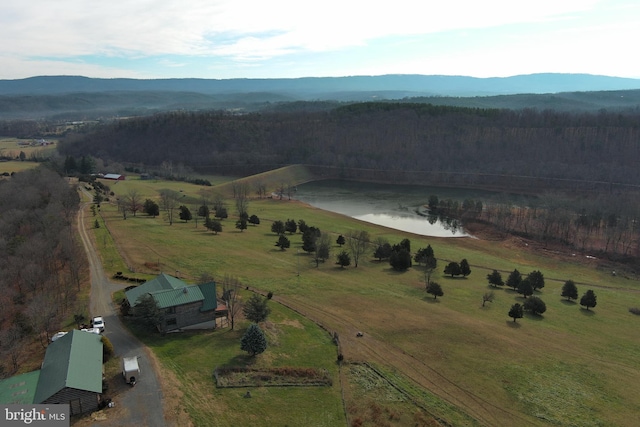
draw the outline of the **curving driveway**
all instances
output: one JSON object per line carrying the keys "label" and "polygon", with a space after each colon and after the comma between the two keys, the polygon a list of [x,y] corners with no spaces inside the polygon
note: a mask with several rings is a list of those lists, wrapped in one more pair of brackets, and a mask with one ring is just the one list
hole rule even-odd
{"label": "curving driveway", "polygon": [[[106,395],[114,395],[115,408],[103,411],[107,418],[94,421],[91,425],[100,426],[142,426],[162,427],[167,426],[163,413],[162,393],[157,375],[147,354],[148,349],[125,328],[120,321],[111,298],[112,293],[126,286],[110,282],[104,271],[99,257],[88,234],[84,219],[86,203],[81,206],[78,215],[78,229],[89,261],[91,281],[90,310],[90,316],[102,315],[105,320],[105,334],[112,343],[117,357],[139,356],[139,364],[141,373],[139,382],[132,388],[128,386],[108,391]],[[123,386],[125,380],[121,377]]]}

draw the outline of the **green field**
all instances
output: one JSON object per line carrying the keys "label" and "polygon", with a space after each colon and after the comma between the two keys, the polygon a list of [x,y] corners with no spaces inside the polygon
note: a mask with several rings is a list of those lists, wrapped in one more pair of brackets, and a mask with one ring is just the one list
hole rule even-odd
{"label": "green field", "polygon": [[[273,300],[292,308],[340,337],[341,350],[347,362],[367,362],[383,375],[384,380],[405,395],[420,418],[427,414],[452,425],[574,425],[587,426],[636,425],[640,411],[639,318],[627,312],[630,307],[640,307],[639,283],[634,277],[611,276],[609,268],[580,256],[552,254],[514,240],[447,239],[416,236],[360,222],[291,201],[271,199],[251,200],[248,213],[257,215],[262,223],[241,232],[235,229],[233,200],[228,199],[230,218],[223,222],[223,231],[216,236],[194,221],[168,223],[163,215],[154,219],[141,214],[123,219],[114,206],[103,204],[101,211],[104,221],[99,233],[110,232],[126,264],[104,263],[109,274],[127,265],[132,273],[143,275],[158,274],[151,266],[159,264],[162,270],[194,281],[204,271],[219,279],[228,274],[238,277],[246,286],[274,294]],[[437,279],[445,293],[435,301],[424,292],[421,268],[416,266],[403,273],[394,272],[386,262],[379,263],[369,255],[356,267],[339,268],[331,261],[341,249],[334,245],[331,259],[317,268],[309,255],[302,251],[300,234],[289,236],[292,246],[285,252],[274,246],[277,237],[269,230],[272,220],[302,220],[336,237],[351,230],[367,230],[373,239],[384,237],[395,243],[409,237],[413,251],[431,244],[439,261]],[[175,371],[184,391],[184,403],[195,422],[227,417],[228,408],[241,413],[248,400],[238,399],[239,392],[215,390],[211,378],[212,364],[225,363],[238,349],[236,338],[228,331],[216,331],[211,334],[153,339],[149,343],[164,365]],[[258,425],[345,425],[338,417],[340,402],[337,380],[332,389],[297,392],[257,389],[250,405],[260,408],[249,421]],[[543,316],[526,315],[516,323],[506,315],[512,303],[524,301],[510,289],[496,289],[496,300],[483,308],[481,297],[488,289],[486,275],[493,269],[543,272],[547,284],[538,294],[548,306]],[[403,425],[415,419],[394,416],[408,403],[384,400],[363,390],[357,375],[345,375],[344,389],[348,418],[375,425],[376,404],[389,425]],[[110,186],[119,197],[134,187],[147,197],[154,197],[154,191],[176,185],[195,206],[203,187],[182,183],[129,180]],[[566,279],[574,279],[581,294],[594,288],[599,305],[588,311],[560,298],[561,286]],[[441,272],[447,260],[468,259],[473,272],[465,279],[444,277]],[[322,399],[326,423],[308,423],[300,417],[310,413],[307,407],[315,398]],[[316,353],[317,364],[335,362],[335,350],[329,342]],[[314,359],[299,348],[291,347],[285,357],[292,364]],[[279,413],[290,397],[294,415]],[[282,336],[295,333],[274,318]],[[232,425],[242,418],[233,418],[215,425]],[[281,363],[276,356],[263,363]],[[293,316],[283,310],[281,319]]]}

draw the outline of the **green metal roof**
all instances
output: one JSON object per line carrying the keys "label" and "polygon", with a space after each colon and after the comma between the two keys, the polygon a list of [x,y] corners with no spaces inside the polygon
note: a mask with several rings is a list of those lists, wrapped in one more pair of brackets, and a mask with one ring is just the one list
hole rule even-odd
{"label": "green metal roof", "polygon": [[204,296],[197,285],[193,285],[191,286],[185,286],[181,288],[161,291],[152,292],[150,293],[156,301],[159,308],[166,308],[204,300]]}
{"label": "green metal roof", "polygon": [[31,404],[33,403],[38,381],[40,374],[39,370],[0,380],[0,403],[5,404]]}
{"label": "green metal roof", "polygon": [[203,305],[199,311],[204,311],[215,310],[217,307],[216,282],[210,282],[206,283],[197,285],[202,293],[204,297]]}
{"label": "green metal roof", "polygon": [[155,278],[125,292],[128,301],[131,306],[136,305],[137,301],[142,295],[151,294],[158,291],[173,290],[185,287],[187,284],[179,279],[164,273],[162,273]]}
{"label": "green metal roof", "polygon": [[102,392],[102,376],[103,346],[100,335],[83,331],[73,330],[49,345],[45,355],[33,403],[39,404],[66,387],[100,393]]}

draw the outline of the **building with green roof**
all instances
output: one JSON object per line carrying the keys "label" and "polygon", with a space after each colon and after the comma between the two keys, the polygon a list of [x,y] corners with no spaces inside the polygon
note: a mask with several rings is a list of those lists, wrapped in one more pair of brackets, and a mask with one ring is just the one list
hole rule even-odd
{"label": "building with green roof", "polygon": [[100,335],[78,330],[73,330],[48,346],[40,370],[16,376],[0,381],[0,403],[10,404],[14,403],[55,404],[70,404],[70,415],[94,411],[98,409],[101,400],[103,372],[102,368],[103,358],[103,344]]}
{"label": "building with green roof", "polygon": [[212,321],[215,328],[215,320],[219,317],[227,317],[227,311],[224,305],[218,306],[215,281],[197,285],[190,285],[175,277],[162,273],[155,278],[125,292],[128,303],[133,307],[138,304],[140,298],[148,295],[152,297],[162,312],[162,318],[158,328],[161,332],[165,332]]}

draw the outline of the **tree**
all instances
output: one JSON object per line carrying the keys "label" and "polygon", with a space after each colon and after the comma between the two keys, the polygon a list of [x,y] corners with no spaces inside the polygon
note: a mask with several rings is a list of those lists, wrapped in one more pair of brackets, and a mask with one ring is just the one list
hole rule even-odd
{"label": "tree", "polygon": [[517,303],[513,305],[512,306],[509,311],[508,316],[513,318],[513,320],[515,323],[517,318],[522,318],[524,314],[523,306],[518,303]]}
{"label": "tree", "polygon": [[132,314],[140,324],[150,329],[156,329],[161,324],[162,318],[162,312],[153,296],[146,294],[139,297],[132,309]]}
{"label": "tree", "polygon": [[213,219],[212,219],[208,217],[205,220],[205,228],[212,231],[215,234],[222,232],[222,226],[219,220]]}
{"label": "tree", "polygon": [[545,285],[544,278],[543,274],[539,271],[532,271],[532,272],[528,274],[528,278],[534,291],[540,289],[542,289]]}
{"label": "tree", "polygon": [[523,305],[523,309],[529,311],[534,314],[539,315],[543,314],[546,310],[546,305],[539,297],[533,296],[525,301]]}
{"label": "tree", "polygon": [[281,251],[283,251],[288,248],[290,247],[290,242],[288,238],[284,235],[280,235],[278,240],[275,245],[276,246],[280,247]]}
{"label": "tree", "polygon": [[482,307],[484,307],[486,302],[493,302],[493,301],[495,297],[494,291],[484,292],[482,299]]}
{"label": "tree", "polygon": [[237,221],[235,226],[237,230],[238,228],[242,233],[246,228],[247,230],[247,220],[242,218]]}
{"label": "tree", "polygon": [[434,299],[435,299],[439,296],[443,296],[443,292],[440,285],[436,282],[435,281],[430,283],[429,283],[426,288],[426,292],[432,295],[434,295]]}
{"label": "tree", "polygon": [[510,274],[507,280],[506,285],[512,288],[514,289],[512,290],[517,290],[519,285],[522,280],[522,277],[520,273],[517,269],[514,269]]}
{"label": "tree", "polygon": [[135,218],[137,211],[141,210],[141,196],[139,192],[135,189],[130,189],[127,193],[126,200],[128,203],[128,208],[132,213]]}
{"label": "tree", "polygon": [[470,265],[469,264],[467,260],[468,259],[462,259],[460,263],[460,273],[465,277],[469,276],[471,273]]}
{"label": "tree", "polygon": [[496,270],[493,270],[493,272],[487,275],[487,279],[490,285],[493,285],[494,287],[503,286],[504,282],[502,278],[501,273]]}
{"label": "tree", "polygon": [[576,299],[578,298],[578,291],[574,281],[572,280],[567,280],[564,284],[562,288],[562,291],[561,296],[567,298],[567,300]]}
{"label": "tree", "polygon": [[207,205],[202,205],[198,208],[197,215],[204,218],[205,218],[209,217],[210,211]]}
{"label": "tree", "polygon": [[304,220],[302,220],[302,219],[298,221],[298,230],[302,233],[304,233],[308,228],[309,227]]}
{"label": "tree", "polygon": [[462,274],[460,266],[457,262],[456,262],[451,261],[445,268],[443,273],[451,275],[451,277]]}
{"label": "tree", "polygon": [[293,219],[287,219],[287,220],[285,223],[285,231],[291,234],[292,234],[296,233],[298,226],[295,220]]}
{"label": "tree", "polygon": [[585,294],[581,297],[580,302],[580,306],[585,306],[588,311],[590,307],[595,307],[597,304],[597,298],[593,290],[587,290]]}
{"label": "tree", "polygon": [[433,258],[434,256],[434,252],[431,246],[429,245],[425,248],[421,248],[417,251],[415,256],[414,257],[414,261],[419,264],[425,263],[425,266],[428,262],[429,258]]}
{"label": "tree", "polygon": [[336,240],[336,244],[338,244],[341,248],[346,242],[346,240],[344,236],[340,234]]}
{"label": "tree", "polygon": [[158,204],[154,201],[150,199],[146,199],[143,205],[143,212],[150,216],[153,216],[154,218],[160,214],[158,213],[160,213]]}
{"label": "tree", "polygon": [[232,331],[234,328],[235,317],[242,307],[239,297],[239,291],[242,287],[242,284],[236,277],[225,275],[223,283],[222,294],[222,298],[227,308],[228,317],[230,320]]}
{"label": "tree", "polygon": [[271,230],[273,233],[281,235],[285,233],[285,226],[284,222],[280,220],[277,220],[273,222],[271,226]]}
{"label": "tree", "polygon": [[374,257],[379,259],[378,260],[380,261],[384,259],[390,258],[393,252],[393,249],[390,243],[386,242],[384,242],[378,246],[374,252]]}
{"label": "tree", "polygon": [[525,299],[529,296],[533,294],[533,288],[530,281],[528,277],[522,280],[518,286],[517,292],[521,294],[522,294]]}
{"label": "tree", "polygon": [[310,253],[316,251],[316,243],[321,234],[321,232],[318,228],[314,227],[308,227],[303,234],[302,237],[303,244],[302,245],[302,249],[306,252]]}
{"label": "tree", "polygon": [[254,214],[249,217],[248,222],[254,225],[259,225],[260,223],[260,219]]}
{"label": "tree", "polygon": [[319,261],[325,262],[324,261],[329,258],[331,248],[330,237],[327,233],[322,233],[316,241],[315,248],[315,255],[316,267],[320,266],[319,265]]}
{"label": "tree", "polygon": [[192,219],[192,215],[187,206],[181,205],[179,208],[180,212],[179,214],[179,218],[184,221],[187,222]]}
{"label": "tree", "polygon": [[241,345],[240,347],[242,351],[246,351],[252,356],[262,353],[266,350],[267,346],[266,338],[264,334],[258,325],[254,323],[252,323],[247,330],[243,336],[241,340]]}
{"label": "tree", "polygon": [[180,198],[180,193],[169,189],[165,189],[160,191],[160,196],[162,208],[166,212],[169,225],[173,225],[173,215],[178,203],[178,201]]}
{"label": "tree", "polygon": [[389,258],[389,262],[393,269],[397,271],[404,271],[412,266],[411,259],[411,254],[407,251],[405,247],[398,247],[397,249],[392,251],[391,255]]}
{"label": "tree", "polygon": [[228,213],[226,207],[217,207],[215,211],[215,217],[220,219],[224,219],[228,218]]}
{"label": "tree", "polygon": [[245,304],[243,308],[243,313],[245,317],[249,320],[254,323],[258,323],[262,322],[266,320],[271,311],[270,307],[268,307],[268,299],[262,297],[255,292]]}
{"label": "tree", "polygon": [[347,238],[348,238],[347,243],[354,261],[354,267],[358,268],[358,264],[361,257],[366,255],[366,254],[370,240],[369,233],[363,230],[358,231],[352,231],[348,233]]}
{"label": "tree", "polygon": [[350,255],[346,251],[342,251],[341,253],[337,255],[337,264],[341,266],[341,268],[343,268],[350,265],[351,261]]}

